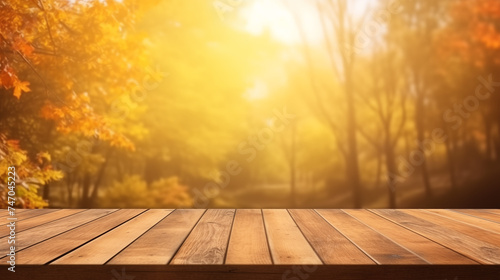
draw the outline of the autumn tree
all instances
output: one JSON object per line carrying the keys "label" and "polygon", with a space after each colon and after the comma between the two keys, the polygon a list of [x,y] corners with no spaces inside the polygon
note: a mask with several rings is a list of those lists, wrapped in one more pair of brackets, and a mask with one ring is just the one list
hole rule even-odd
{"label": "autumn tree", "polygon": [[296,15],[297,26],[304,45],[303,52],[308,64],[308,73],[316,100],[315,105],[321,113],[321,118],[326,121],[329,127],[335,135],[338,149],[342,151],[345,162],[346,181],[352,189],[353,206],[360,209],[362,201],[361,195],[362,187],[358,157],[357,118],[355,102],[356,98],[356,91],[354,85],[354,71],[356,55],[349,46],[355,45],[356,34],[360,31],[360,23],[355,20],[350,12],[349,2],[343,1],[316,1],[318,15],[321,21],[324,44],[332,74],[340,86],[345,104],[345,124],[338,123],[338,119],[334,116],[336,112],[329,106],[334,104],[334,92],[331,88],[325,87],[326,82],[316,75],[313,54],[300,20]]}
{"label": "autumn tree", "polygon": [[[403,52],[406,66],[402,71],[407,74],[405,78],[408,84],[409,93],[412,97],[414,112],[413,116],[416,133],[416,144],[413,145],[412,149],[420,150],[420,145],[426,141],[429,128],[429,118],[426,118],[430,113],[429,103],[427,101],[435,88],[432,86],[436,76],[436,60],[429,59],[435,56],[435,47],[436,43],[435,36],[441,23],[441,13],[443,9],[445,1],[427,1],[423,2],[417,1],[406,1],[401,3],[401,11],[395,15],[388,28],[397,40],[397,43]],[[422,158],[418,160],[419,164],[415,167],[421,175],[424,188],[427,198],[432,197],[432,190],[429,170],[428,155],[424,150],[421,154]]]}
{"label": "autumn tree", "polygon": [[[106,151],[112,147],[134,150],[134,145],[124,129],[118,129],[117,123],[128,117],[112,113],[112,105],[135,89],[132,80],[139,80],[147,74],[144,70],[149,63],[144,51],[142,37],[134,29],[134,22],[141,13],[141,9],[149,4],[130,1],[74,1],[41,0],[37,1],[4,1],[0,3],[0,70],[2,101],[1,119],[2,131],[8,139],[24,130],[47,131],[45,139],[37,139],[40,148],[44,143],[48,145],[64,135],[77,135],[81,138],[96,139],[101,143],[107,143]],[[84,173],[81,180],[83,186],[82,207],[90,207],[92,194],[97,192],[99,186],[90,173]],[[36,148],[28,137],[19,139],[20,146],[30,146],[32,154],[36,154]],[[58,168],[68,171],[65,161],[60,159]],[[24,108],[29,108],[30,115],[23,115]],[[101,152],[92,147],[90,153]]]}
{"label": "autumn tree", "polygon": [[[494,84],[499,78],[493,74],[500,70],[500,59],[498,59],[500,52],[500,2],[492,0],[471,1],[454,1],[448,7],[450,18],[440,35],[440,46],[442,65],[453,65],[462,69],[469,69],[466,73],[458,73],[464,75],[474,75],[479,78],[470,82],[467,86],[474,87],[479,81],[481,88],[477,91],[481,94],[488,95],[488,102],[481,104],[481,119],[482,125],[481,134],[484,135],[485,149],[484,153],[486,160],[491,161],[496,158],[498,161],[500,152],[500,115],[497,109],[500,104],[500,99],[497,94],[491,94],[494,90]],[[442,76],[448,74],[443,67]],[[457,146],[453,142],[451,146]]]}

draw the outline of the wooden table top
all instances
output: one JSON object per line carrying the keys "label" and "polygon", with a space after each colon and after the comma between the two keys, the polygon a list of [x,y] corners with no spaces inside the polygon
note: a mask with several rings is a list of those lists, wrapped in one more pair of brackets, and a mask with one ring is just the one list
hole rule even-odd
{"label": "wooden table top", "polygon": [[[309,264],[361,264],[365,265],[390,264],[500,264],[500,210],[394,210],[272,209],[237,209],[179,209],[175,210],[161,209],[58,209],[39,210],[27,210],[17,213],[17,264],[189,264]],[[9,230],[4,219],[0,225],[0,251],[7,252]]]}
{"label": "wooden table top", "polygon": [[[140,265],[162,265],[168,267],[187,265],[221,265],[225,266],[238,265],[269,266],[292,265],[326,266],[331,265],[350,265],[366,267],[384,265],[409,265],[417,267],[421,265],[463,265],[472,266],[500,264],[500,210],[488,209],[477,210],[467,209],[444,210],[432,209],[412,209],[404,210],[370,209],[357,210],[325,209],[168,209],[42,209],[38,210],[17,210],[16,215],[16,263],[21,271],[23,265],[105,265],[109,266]],[[3,268],[9,248],[8,242],[9,228],[5,226],[9,217],[6,212],[0,215],[0,249]]]}

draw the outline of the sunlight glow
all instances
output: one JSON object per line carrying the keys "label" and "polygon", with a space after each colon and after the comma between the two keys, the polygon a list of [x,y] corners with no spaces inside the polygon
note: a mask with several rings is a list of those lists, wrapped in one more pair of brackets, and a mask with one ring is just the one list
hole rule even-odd
{"label": "sunlight glow", "polygon": [[285,5],[283,1],[275,0],[257,0],[243,12],[243,16],[247,21],[245,29],[252,34],[259,35],[267,31],[275,39],[284,43],[291,44],[301,42],[302,39],[300,35],[296,20],[293,13],[297,13],[296,15],[299,19],[309,40],[317,41],[321,39],[321,31],[316,12],[311,5],[304,1],[299,1]]}
{"label": "sunlight glow", "polygon": [[253,87],[248,89],[244,94],[244,97],[248,100],[259,100],[267,97],[268,95],[268,89],[267,84],[260,80],[255,81],[255,82]]}
{"label": "sunlight glow", "polygon": [[[302,41],[296,19],[300,22],[309,43],[315,43],[323,40],[323,35],[322,28],[317,9],[313,1],[292,1],[284,2],[287,0],[254,0],[251,5],[243,11],[243,16],[246,20],[246,24],[245,29],[249,32],[256,35],[260,35],[267,32],[275,39],[284,43],[291,44],[299,43]],[[355,20],[359,20],[365,15],[366,11],[373,8],[373,0],[353,0],[349,2],[349,12]]]}

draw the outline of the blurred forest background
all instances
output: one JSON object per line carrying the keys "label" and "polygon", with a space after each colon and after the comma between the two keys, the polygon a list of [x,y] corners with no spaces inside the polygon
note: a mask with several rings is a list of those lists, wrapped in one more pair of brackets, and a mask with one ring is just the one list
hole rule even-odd
{"label": "blurred forest background", "polygon": [[497,175],[500,170],[500,0],[311,0],[188,0],[5,0],[0,3],[0,207],[7,208],[7,166],[17,167],[16,207],[33,208],[109,208],[114,207],[177,208],[307,208],[412,207],[499,208],[500,188]]}

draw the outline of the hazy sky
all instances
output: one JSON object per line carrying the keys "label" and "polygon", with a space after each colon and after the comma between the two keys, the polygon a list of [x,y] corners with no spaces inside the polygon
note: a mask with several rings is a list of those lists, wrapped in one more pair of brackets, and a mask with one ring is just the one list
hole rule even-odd
{"label": "hazy sky", "polygon": [[[303,27],[309,42],[314,43],[320,41],[323,36],[321,28],[321,23],[318,16],[317,10],[314,4],[316,2],[301,0],[297,1],[275,0],[254,0],[253,3],[242,10],[242,16],[247,19],[246,30],[254,34],[261,34],[267,27],[273,37],[285,43],[297,43],[301,41],[293,13],[297,15]],[[349,2],[349,9],[354,17],[361,17],[364,13],[364,11],[374,4],[375,0],[355,0]]]}

